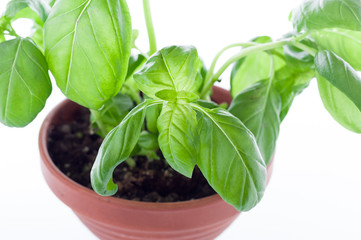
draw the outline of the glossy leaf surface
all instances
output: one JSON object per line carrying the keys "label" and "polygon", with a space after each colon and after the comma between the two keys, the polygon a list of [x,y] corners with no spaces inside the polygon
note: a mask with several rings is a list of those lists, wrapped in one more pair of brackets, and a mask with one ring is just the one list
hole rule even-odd
{"label": "glossy leaf surface", "polygon": [[230,113],[237,117],[253,133],[266,164],[268,164],[274,152],[279,132],[281,120],[280,119],[280,115],[282,107],[282,102],[279,94],[272,85],[271,80],[265,80],[255,84],[238,94],[234,99],[229,109]]}
{"label": "glossy leaf surface", "polygon": [[201,106],[205,108],[212,109],[221,107],[216,103],[216,102],[204,100],[201,99],[196,102],[196,103]]}
{"label": "glossy leaf surface", "polygon": [[271,60],[269,54],[265,52],[257,52],[259,53],[252,54],[247,57],[240,60],[235,64],[232,70],[231,81],[231,92],[232,96],[236,96],[240,92],[255,83],[259,81],[268,77],[270,68]]}
{"label": "glossy leaf surface", "polygon": [[225,201],[232,205],[237,209],[241,211],[245,211],[249,210],[257,204],[262,197],[265,189],[267,176],[266,167],[258,148],[256,141],[253,135],[242,123],[239,119],[222,109],[215,109],[211,110],[203,108],[193,104],[194,109],[198,111],[201,115],[200,120],[198,124],[200,141],[199,154],[197,164],[205,177],[209,183]]}
{"label": "glossy leaf surface", "polygon": [[0,54],[1,58],[0,71],[0,121],[4,124],[11,127],[23,127],[30,123],[44,107],[46,100],[49,96],[52,89],[47,66],[45,59],[40,50],[34,44],[31,40],[18,38],[0,43]]}
{"label": "glossy leaf surface", "polygon": [[107,196],[115,194],[118,188],[116,184],[113,183],[112,178],[113,172],[116,166],[125,161],[131,154],[138,141],[145,117],[145,111],[147,107],[158,103],[149,99],[131,110],[128,115],[124,118],[122,122],[109,133],[104,140],[100,148],[94,164],[91,171],[91,183],[94,190],[101,195]]}
{"label": "glossy leaf surface", "polygon": [[321,51],[316,55],[315,60],[315,64],[317,72],[324,78],[346,95],[356,106],[361,111],[361,99],[360,95],[361,91],[361,78],[353,68],[346,62],[344,60],[333,53],[328,51]]}
{"label": "glossy leaf surface", "polygon": [[[313,68],[314,61],[314,57],[312,55],[307,52],[296,47],[291,45],[286,45],[283,47],[283,51],[287,67],[290,67],[297,71],[304,72],[309,70]],[[309,40],[305,40],[301,42],[301,43],[306,45],[312,48],[313,47],[317,47],[313,45],[315,44]]]}
{"label": "glossy leaf surface", "polygon": [[361,112],[351,100],[347,96],[325,79],[318,75],[317,77],[318,87],[321,98],[324,105],[327,110],[336,121],[344,127],[349,130],[357,133],[361,133]]}
{"label": "glossy leaf surface", "polygon": [[172,103],[164,103],[162,111],[158,119],[157,123],[159,134],[158,140],[160,148],[165,158],[171,167],[185,176],[190,178],[192,175],[194,167],[196,163],[197,155],[197,132],[196,134],[197,125],[196,112],[187,105]]}
{"label": "glossy leaf surface", "polygon": [[[267,52],[258,52],[248,55],[247,57],[243,58],[236,62],[232,70],[231,77],[231,93],[234,98],[239,92],[244,90],[252,85],[257,82],[265,79],[269,77],[270,73],[271,65],[272,60],[273,62],[275,71],[281,68],[285,65],[284,60],[277,55],[273,55],[273,61],[271,55]],[[256,42],[262,43],[271,41],[271,39],[266,37],[261,37],[254,40]]]}
{"label": "glossy leaf surface", "polygon": [[308,0],[303,2],[300,6],[292,11],[292,18],[291,20],[293,24],[295,29],[299,32],[302,30],[310,30],[326,28],[341,28],[353,30],[361,30],[361,2],[358,0]]}
{"label": "glossy leaf surface", "polygon": [[322,29],[324,30],[314,31],[311,34],[311,36],[319,46],[326,50],[332,51],[339,56],[349,63],[354,69],[360,71],[361,69],[361,32],[357,31],[353,31],[342,29]]}
{"label": "glossy leaf surface", "polygon": [[197,50],[191,46],[173,46],[164,48],[156,53],[146,62],[141,70],[134,75],[134,78],[140,90],[148,96],[152,98],[158,98],[156,95],[157,92],[166,90],[173,91],[177,94],[182,91],[197,94],[202,82],[202,78],[200,73],[202,64],[198,56]]}
{"label": "glossy leaf surface", "polygon": [[130,46],[132,30],[130,17],[128,8],[125,0],[108,1],[98,0],[58,0],[54,6],[44,27],[45,54],[49,67],[55,78],[58,86],[65,95],[72,100],[86,107],[93,109],[97,109],[101,108],[103,104],[118,93],[127,73],[128,62],[130,55]]}

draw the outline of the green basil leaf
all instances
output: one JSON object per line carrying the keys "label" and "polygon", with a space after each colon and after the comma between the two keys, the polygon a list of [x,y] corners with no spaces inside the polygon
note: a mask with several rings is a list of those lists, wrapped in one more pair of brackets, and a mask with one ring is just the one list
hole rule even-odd
{"label": "green basil leaf", "polygon": [[360,96],[361,90],[361,78],[353,68],[346,62],[344,60],[333,53],[328,51],[321,51],[316,54],[315,60],[315,64],[317,72],[324,78],[346,95],[356,106],[361,111],[361,100]]}
{"label": "green basil leaf", "polygon": [[[244,58],[243,58],[236,62],[232,69],[231,76],[231,93],[233,97],[243,90],[257,82],[262,80],[268,78],[270,74],[271,58],[270,54],[267,52],[256,52],[258,53],[251,54]],[[273,54],[274,69],[277,70],[283,67],[285,64],[284,60],[279,56]],[[270,37],[259,37],[252,41],[262,43],[271,41]]]}
{"label": "green basil leaf", "polygon": [[308,68],[313,65],[313,62],[314,58],[308,53],[293,46],[287,45],[285,45],[283,49],[284,49],[284,52],[287,62],[290,62],[295,68],[302,69],[303,71],[304,66],[300,65],[302,64],[304,64],[307,66],[304,67]]}
{"label": "green basil leaf", "polygon": [[144,62],[145,64],[146,58],[141,54],[132,54],[129,59],[127,75],[126,74],[126,79],[127,79],[133,75],[143,64]]}
{"label": "green basil leaf", "polygon": [[231,78],[231,92],[232,96],[236,96],[240,92],[256,82],[266,78],[269,76],[270,65],[271,63],[271,58],[267,52],[257,52],[259,53],[252,54],[247,57],[237,61],[232,69]]}
{"label": "green basil leaf", "polygon": [[193,102],[199,99],[199,95],[196,94],[191,92],[183,91],[177,92],[173,90],[169,90],[165,89],[167,90],[162,90],[156,93],[155,96],[160,99],[167,101],[173,102],[178,101],[188,102]]}
{"label": "green basil leaf", "polygon": [[356,133],[361,133],[361,112],[351,100],[347,96],[334,86],[328,81],[319,75],[318,74],[317,79],[319,92],[323,103],[326,109],[337,122],[347,129]]}
{"label": "green basil leaf", "polygon": [[50,0],[48,1],[50,6],[53,7],[56,2],[56,0]]}
{"label": "green basil leaf", "polygon": [[125,0],[108,1],[98,0],[58,0],[52,9],[44,28],[45,55],[50,69],[54,76],[58,86],[65,95],[72,100],[86,107],[93,109],[100,109],[103,104],[118,93],[127,73],[128,63],[130,55],[130,47],[132,30],[130,17],[128,7]]}
{"label": "green basil leaf", "polygon": [[[271,58],[270,58],[268,53],[264,52],[257,52],[259,53],[252,54],[237,61],[235,63],[232,68],[230,82],[231,80],[231,95],[234,97],[241,91],[256,82],[266,78],[269,76],[269,71],[271,62]],[[273,38],[266,36],[263,36],[252,39],[251,42],[264,43],[271,42]],[[263,64],[255,64],[255,62],[261,63]]]}
{"label": "green basil leaf", "polygon": [[91,110],[90,123],[91,121],[93,129],[99,129],[98,134],[104,137],[115,127],[121,122],[128,113],[134,106],[132,99],[127,95],[119,93],[104,104],[103,108],[99,110]]}
{"label": "green basil leaf", "polygon": [[18,38],[0,43],[0,54],[1,58],[0,73],[0,121],[4,124],[11,127],[23,127],[30,123],[44,107],[46,101],[50,94],[52,89],[50,79],[48,73],[48,68],[44,57],[39,49],[34,44],[31,40]]}
{"label": "green basil leaf", "polygon": [[[307,71],[313,68],[314,66],[314,57],[310,54],[305,51],[291,45],[285,45],[283,48],[283,52],[285,57],[286,65],[298,71],[303,72]],[[312,48],[316,47],[314,43],[314,42],[311,41],[307,39],[302,41],[301,42],[301,43],[308,46]]]}
{"label": "green basil leaf", "polygon": [[[143,149],[150,150],[155,150],[159,149],[158,141],[158,137],[157,135],[146,131],[142,131],[139,138],[138,143],[139,147]],[[158,106],[157,104],[156,106]]]}
{"label": "green basil leaf", "polygon": [[280,95],[279,94],[272,85],[271,80],[265,80],[255,84],[241,92],[234,98],[230,107],[229,112],[241,120],[246,127],[253,133],[266,164],[270,161],[275,149],[276,143],[279,134],[280,122],[281,124],[280,116],[282,104]]}
{"label": "green basil leaf", "polygon": [[202,84],[202,79],[200,73],[202,64],[198,56],[197,50],[191,46],[173,46],[164,48],[156,53],[144,64],[142,69],[133,76],[140,90],[148,96],[152,98],[157,98],[156,93],[162,90],[169,90],[177,93],[183,91],[190,92],[197,94],[199,89]]}
{"label": "green basil leaf", "polygon": [[41,51],[44,52],[43,32],[43,28],[42,27],[38,25],[34,25],[32,29],[32,34],[29,36],[34,42]]}
{"label": "green basil leaf", "polygon": [[178,101],[189,102],[187,103],[196,101],[200,98],[199,95],[196,94],[191,92],[184,91],[180,91],[177,96]]}
{"label": "green basil leaf", "polygon": [[245,211],[249,210],[259,202],[263,195],[265,189],[267,176],[266,167],[258,148],[256,141],[253,135],[242,123],[239,119],[222,109],[215,109],[211,110],[192,104],[193,108],[201,114],[201,118],[198,124],[199,134],[200,139],[199,154],[197,164],[208,182],[223,199],[240,211]]}
{"label": "green basil leaf", "polygon": [[147,100],[131,110],[128,115],[124,118],[122,122],[109,133],[104,140],[100,148],[94,164],[91,171],[91,183],[94,190],[100,195],[109,196],[115,194],[118,188],[116,184],[112,180],[112,175],[114,170],[118,165],[126,160],[131,154],[138,141],[144,121],[146,108],[155,104],[160,104],[157,101]]}
{"label": "green basil leaf", "polygon": [[165,158],[171,167],[185,176],[191,178],[193,170],[196,163],[197,155],[197,133],[196,135],[197,123],[196,112],[187,105],[168,102],[163,105],[162,111],[158,119],[157,123],[159,134],[158,138],[159,146]]}
{"label": "green basil leaf", "polygon": [[200,100],[196,101],[196,105],[197,104],[205,108],[212,109],[221,107],[216,103],[216,102],[204,100],[202,99],[198,99]]}
{"label": "green basil leaf", "polygon": [[291,20],[293,24],[295,29],[299,32],[303,30],[311,30],[327,28],[341,28],[353,30],[361,30],[361,2],[358,0],[308,0],[303,2],[300,6],[292,11],[292,16]]}
{"label": "green basil leaf", "polygon": [[205,83],[204,83],[206,76],[208,72],[208,69],[207,69],[205,64],[203,60],[201,58],[201,64],[202,66],[199,71],[198,75],[200,76],[201,80],[202,83],[200,84],[199,89],[203,89],[201,88],[203,87]]}
{"label": "green basil leaf", "polygon": [[352,66],[356,70],[361,71],[361,32],[342,29],[322,29],[324,30],[312,31],[311,36],[318,45],[322,48],[333,52],[342,58]]}
{"label": "green basil leaf", "polygon": [[167,89],[159,91],[156,93],[155,94],[156,98],[161,99],[163,100],[172,102],[176,100],[177,98],[177,92],[173,90]]}
{"label": "green basil leaf", "polygon": [[10,18],[14,18],[17,14],[20,11],[28,7],[32,9],[42,20],[44,23],[47,19],[51,8],[48,3],[43,0],[11,0],[7,5],[6,12],[5,10],[5,15]]}
{"label": "green basil leaf", "polygon": [[146,124],[147,130],[154,134],[158,134],[157,121],[160,114],[162,110],[162,106],[160,105],[154,105],[152,106],[147,108],[146,113]]}
{"label": "green basil leaf", "polygon": [[274,84],[275,89],[277,90],[281,97],[282,105],[280,116],[282,122],[288,112],[295,97],[302,92],[305,88],[309,86],[310,81],[314,78],[315,74],[313,70],[309,70],[304,72],[298,71],[300,70],[295,70],[287,66],[277,71],[275,75]]}

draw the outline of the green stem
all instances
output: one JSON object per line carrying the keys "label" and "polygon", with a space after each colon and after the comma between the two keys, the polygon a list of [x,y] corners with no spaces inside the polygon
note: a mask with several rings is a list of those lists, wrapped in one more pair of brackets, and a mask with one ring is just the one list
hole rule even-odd
{"label": "green stem", "polygon": [[8,35],[15,37],[20,37],[12,28],[11,32],[10,30]]}
{"label": "green stem", "polygon": [[4,16],[3,15],[0,19],[0,34],[1,34],[3,39],[5,39],[4,36],[7,35],[15,37],[20,37],[15,31],[11,25],[10,19]]}
{"label": "green stem", "polygon": [[151,15],[151,11],[150,7],[149,0],[143,0],[144,15],[145,17],[146,24],[148,35],[150,51],[149,49],[149,55],[150,55],[154,54],[157,50],[156,40],[154,28]]}
{"label": "green stem", "polygon": [[5,16],[1,16],[3,17],[0,17],[0,32],[2,33],[6,30],[9,23],[9,21]]}
{"label": "green stem", "polygon": [[212,63],[209,69],[205,78],[205,82],[208,82],[211,78],[213,74],[216,64],[221,55],[226,51],[232,48],[237,47],[248,47],[256,45],[258,45],[258,43],[254,43],[250,42],[251,43],[238,43],[229,45],[224,48],[217,54],[212,62]]}
{"label": "green stem", "polygon": [[93,122],[95,122],[96,123],[99,130],[103,138],[104,137],[108,134],[106,133],[108,133],[105,126],[102,121],[101,118],[100,112],[98,110],[94,110],[90,109],[91,114],[93,117]]}
{"label": "green stem", "polygon": [[139,52],[141,54],[148,60],[149,59],[149,55],[141,50],[141,49],[136,46],[135,45],[135,50],[136,48]]}
{"label": "green stem", "polygon": [[293,36],[293,40],[296,41],[301,41],[306,38],[307,38],[307,36],[311,34],[312,31],[307,31],[302,34]]}
{"label": "green stem", "polygon": [[306,45],[300,42],[294,41],[292,41],[291,44],[296,47],[300,49],[305,51],[314,57],[315,57],[316,53],[317,55],[317,50]]}
{"label": "green stem", "polygon": [[136,167],[136,163],[134,159],[132,158],[127,158],[125,161],[130,168],[131,169],[132,169]]}
{"label": "green stem", "polygon": [[262,44],[259,44],[255,46],[248,47],[244,49],[237,54],[233,56],[223,64],[220,68],[209,80],[204,86],[200,94],[201,97],[205,96],[211,89],[213,85],[230,65],[242,58],[254,53],[265,51],[284,46],[284,45],[288,44],[293,41],[294,41],[294,38],[287,38],[289,39],[285,39],[274,42]]}
{"label": "green stem", "polygon": [[127,82],[125,82],[122,87],[122,88],[121,92],[130,96],[134,102],[135,101],[138,105],[139,104],[142,102],[141,96],[140,98],[139,90],[132,87],[127,84]]}

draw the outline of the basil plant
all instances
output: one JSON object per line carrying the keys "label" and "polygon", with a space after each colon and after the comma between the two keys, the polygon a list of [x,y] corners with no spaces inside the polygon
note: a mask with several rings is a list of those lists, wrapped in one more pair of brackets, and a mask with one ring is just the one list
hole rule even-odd
{"label": "basil plant", "polygon": [[[335,120],[350,131],[361,133],[361,79],[357,72],[361,70],[361,2],[354,0],[307,0],[291,12],[290,19],[294,27],[280,39],[274,40],[266,36],[260,36],[244,43],[237,43],[227,46],[218,53],[209,68],[204,65],[194,46],[168,46],[158,50],[148,0],[143,0],[143,4],[149,40],[150,50],[146,53],[136,46],[137,30],[132,29],[131,19],[126,0],[105,1],[101,0],[11,0],[0,19],[0,121],[10,127],[23,127],[30,123],[43,108],[52,90],[50,74],[54,77],[57,85],[66,97],[89,109],[91,113],[90,121],[95,131],[104,138],[91,172],[91,182],[94,190],[101,195],[108,196],[116,193],[117,187],[112,178],[114,168],[124,162],[131,164],[132,156],[143,155],[150,160],[159,160],[157,151],[161,151],[167,163],[178,172],[190,178],[196,165],[213,188],[223,199],[240,211],[251,210],[261,199],[265,190],[267,175],[266,169],[274,152],[281,123],[287,114],[294,98],[308,86],[311,80],[316,79],[324,106]],[[227,68],[232,68],[230,92],[234,101],[228,106],[212,102],[212,88]],[[20,18],[28,18],[34,21],[32,34],[25,38],[18,36],[11,23]],[[223,53],[231,50],[235,53],[216,70],[216,64]]]}

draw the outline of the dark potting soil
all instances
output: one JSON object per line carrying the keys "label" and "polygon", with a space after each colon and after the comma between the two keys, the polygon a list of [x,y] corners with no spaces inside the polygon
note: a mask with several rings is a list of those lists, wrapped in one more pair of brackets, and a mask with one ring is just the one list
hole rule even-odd
{"label": "dark potting soil", "polygon": [[[120,164],[114,171],[113,179],[117,184],[119,189],[115,196],[121,198],[132,200],[151,202],[170,202],[183,201],[200,198],[214,194],[214,190],[210,187],[198,168],[196,167],[191,179],[187,178],[173,170],[170,166],[166,164],[163,156],[160,151],[158,154],[161,158],[161,160],[148,161],[145,157],[139,156],[134,158],[136,163],[136,167],[131,168],[125,163]],[[52,128],[49,133],[48,144],[49,153],[57,167],[66,175],[78,183],[91,189],[90,178],[90,171],[100,146],[103,139],[91,131],[89,120],[89,111],[84,108],[80,112],[74,122],[67,124],[62,124]]]}

